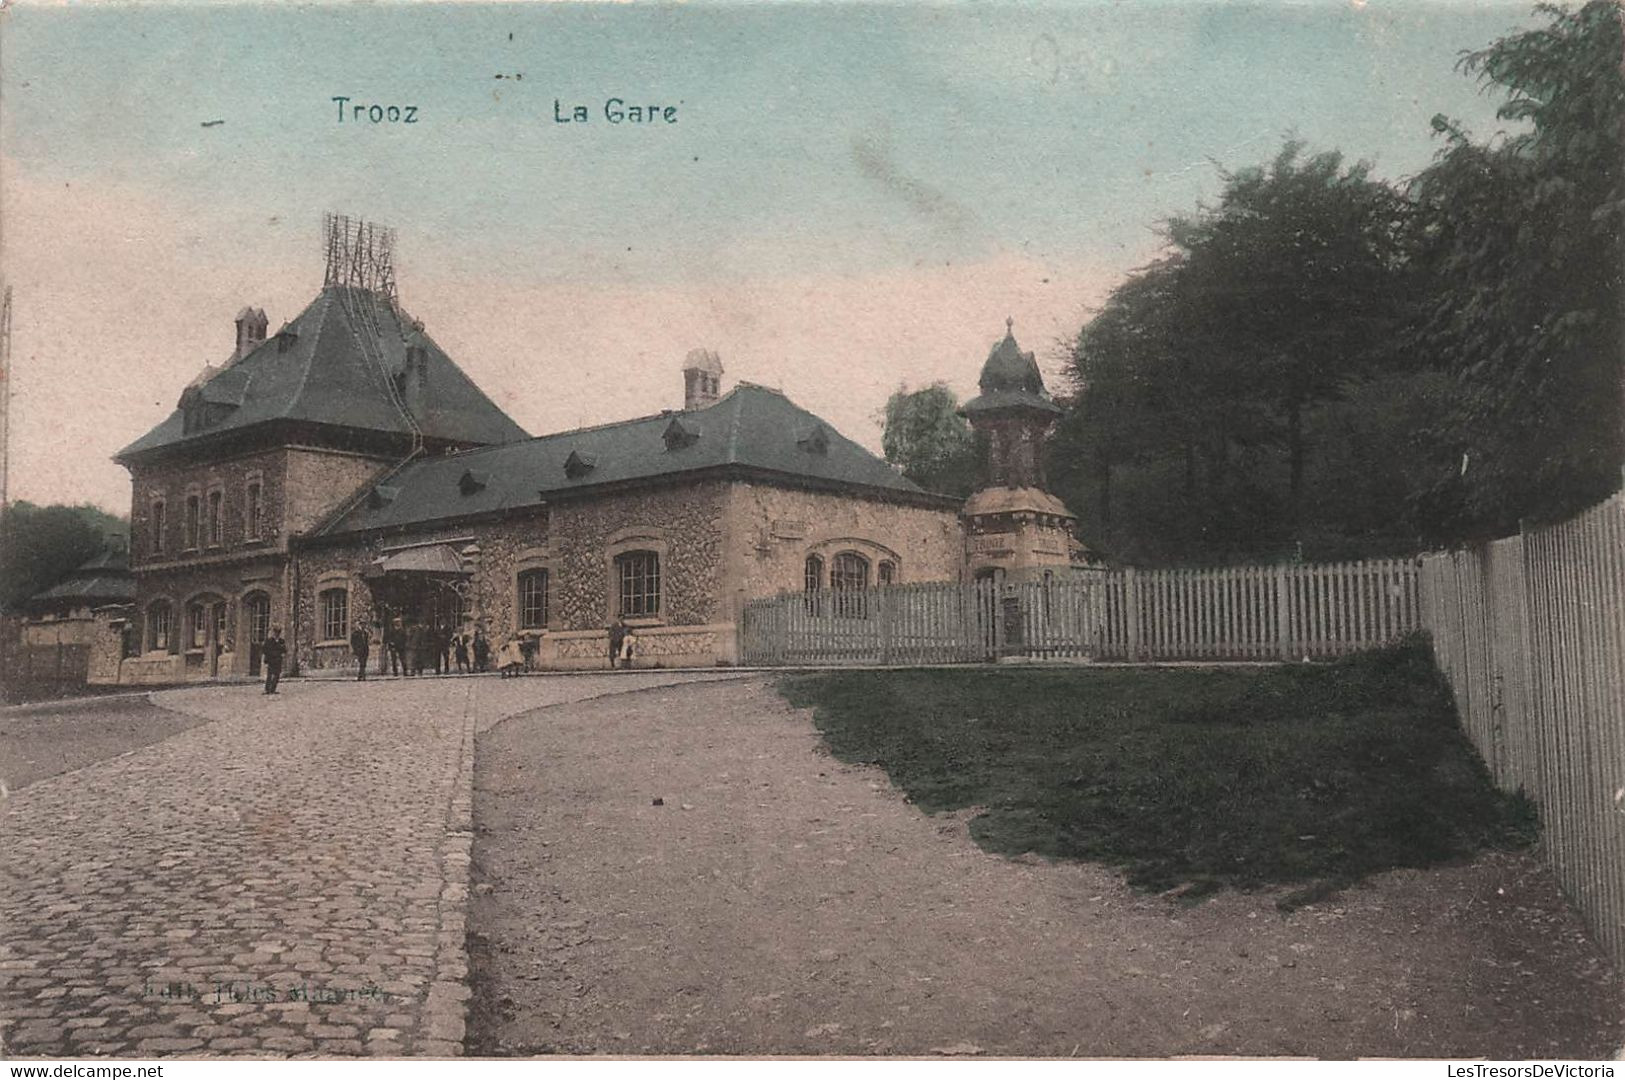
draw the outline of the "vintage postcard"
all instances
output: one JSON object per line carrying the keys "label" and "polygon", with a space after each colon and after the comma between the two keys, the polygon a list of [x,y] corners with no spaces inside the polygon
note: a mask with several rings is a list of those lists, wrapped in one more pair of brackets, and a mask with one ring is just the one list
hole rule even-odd
{"label": "vintage postcard", "polygon": [[1609,0],[1314,0],[991,3],[12,3],[0,6],[0,1043],[7,1059],[412,1060],[526,1057],[1048,1059],[1376,1058],[1604,1061],[1625,1044],[1625,503],[1619,493],[1625,429],[1625,83],[1620,10]]}

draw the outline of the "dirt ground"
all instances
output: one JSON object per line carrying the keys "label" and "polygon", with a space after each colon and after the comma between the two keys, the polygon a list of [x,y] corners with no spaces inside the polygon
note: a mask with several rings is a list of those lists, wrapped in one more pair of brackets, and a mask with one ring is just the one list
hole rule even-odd
{"label": "dirt ground", "polygon": [[200,718],[179,714],[150,704],[145,694],[124,693],[120,695],[0,709],[0,783],[8,791],[154,743],[205,722]]}
{"label": "dirt ground", "polygon": [[989,856],[968,839],[966,816],[925,817],[874,768],[844,766],[828,757],[812,724],[759,680],[649,691],[526,713],[483,733],[477,746],[472,957],[475,993],[469,1052],[482,1055],[594,1054],[1150,1056],[1203,1055],[1610,1057],[1621,1043],[1622,987],[1534,857],[1498,855],[1435,871],[1392,873],[1290,916],[1275,910],[1276,893],[1224,894],[1193,905],[1134,892],[1101,867]]}

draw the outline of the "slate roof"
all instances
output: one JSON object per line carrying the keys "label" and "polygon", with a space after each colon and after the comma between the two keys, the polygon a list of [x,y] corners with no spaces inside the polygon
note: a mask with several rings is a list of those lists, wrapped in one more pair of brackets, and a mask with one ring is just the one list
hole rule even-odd
{"label": "slate roof", "polygon": [[[288,420],[409,435],[412,427],[392,400],[383,368],[392,374],[404,369],[407,337],[426,348],[425,405],[416,418],[425,437],[468,445],[498,444],[527,438],[527,433],[486,396],[437,345],[375,293],[354,287],[328,286],[296,318],[239,360],[193,382],[202,401],[225,407],[223,416],[201,429],[187,433],[181,408],[116,456],[119,460],[266,422]],[[365,353],[359,339],[363,334],[378,347]]]}
{"label": "slate roof", "polygon": [[[321,530],[322,536],[404,526],[444,519],[531,507],[575,491],[730,467],[787,479],[954,507],[959,500],[928,494],[892,467],[778,392],[746,382],[705,408],[667,413],[455,454],[420,459],[389,478],[384,498],[367,498]],[[667,438],[674,420],[680,420],[679,430],[694,438]]]}
{"label": "slate roof", "polygon": [[992,348],[979,379],[981,395],[964,404],[961,411],[967,414],[1007,409],[1035,409],[1042,412],[1057,413],[1063,411],[1049,398],[1033,352],[1022,352],[1013,335],[1013,326],[1007,324],[1007,335]]}
{"label": "slate roof", "polygon": [[52,602],[67,601],[78,603],[117,603],[134,601],[136,592],[134,579],[129,567],[128,551],[121,547],[108,547],[78,567],[64,580],[30,598],[30,604],[48,604]]}

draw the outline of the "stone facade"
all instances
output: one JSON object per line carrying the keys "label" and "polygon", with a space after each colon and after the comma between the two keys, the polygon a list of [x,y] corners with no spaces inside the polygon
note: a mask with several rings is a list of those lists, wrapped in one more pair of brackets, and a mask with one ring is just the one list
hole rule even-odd
{"label": "stone facade", "polygon": [[325,670],[353,668],[348,641],[324,638],[320,627],[322,591],[345,589],[350,626],[366,626],[377,642],[380,630],[367,571],[379,558],[405,550],[443,544],[467,561],[463,631],[481,628],[495,648],[519,632],[519,575],[532,569],[547,571],[547,626],[537,633],[539,667],[565,669],[600,668],[607,664],[607,624],[614,619],[618,600],[615,558],[629,551],[655,551],[660,561],[659,613],[625,620],[636,635],[635,666],[706,666],[737,661],[737,616],[744,600],[802,588],[807,557],[816,554],[828,565],[840,552],[857,552],[874,567],[890,561],[900,582],[958,579],[963,542],[956,514],[945,509],[753,482],[708,478],[595,494],[512,513],[496,521],[442,521],[381,536],[327,538],[297,546],[298,613],[292,624],[293,655],[303,669]]}
{"label": "stone facade", "polygon": [[956,513],[939,508],[757,483],[731,484],[726,503],[726,593],[731,599],[729,622],[744,600],[804,589],[808,556],[818,556],[823,562],[826,579],[835,554],[855,550],[875,569],[883,560],[893,563],[896,583],[961,580],[963,537]]}
{"label": "stone facade", "polygon": [[[314,447],[283,447],[214,460],[184,461],[132,467],[131,560],[137,582],[133,632],[137,655],[123,663],[118,681],[154,684],[253,674],[258,659],[248,643],[268,626],[291,627],[294,613],[288,600],[294,564],[289,555],[292,538],[314,526],[362,489],[387,463],[376,458]],[[197,634],[192,622],[200,607],[207,625]],[[161,546],[156,541],[159,502],[163,505]],[[188,503],[198,499],[195,537]],[[168,611],[168,632],[160,635],[162,609]]]}

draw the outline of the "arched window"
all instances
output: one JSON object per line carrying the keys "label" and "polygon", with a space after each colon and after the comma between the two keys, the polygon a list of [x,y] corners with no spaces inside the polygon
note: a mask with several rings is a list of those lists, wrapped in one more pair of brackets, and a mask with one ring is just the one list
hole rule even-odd
{"label": "arched window", "polygon": [[245,497],[245,537],[250,540],[257,540],[261,536],[263,508],[262,503],[262,483],[256,479],[247,485]]}
{"label": "arched window", "polygon": [[243,602],[246,619],[245,627],[250,645],[264,644],[269,635],[271,605],[269,595],[263,592],[255,592],[246,598]]}
{"label": "arched window", "polygon": [[545,629],[548,622],[548,572],[545,568],[523,571],[518,577],[518,624],[520,629]]}
{"label": "arched window", "polygon": [[217,490],[209,493],[207,505],[208,515],[207,520],[208,526],[207,537],[210,546],[220,546],[223,542],[223,493]]}
{"label": "arched window", "polygon": [[614,563],[618,585],[618,615],[622,617],[646,617],[660,615],[660,570],[658,552],[645,550],[623,552],[615,558]]}
{"label": "arched window", "polygon": [[209,623],[208,608],[204,604],[195,602],[187,606],[187,620],[188,648],[194,650],[202,650],[205,646]]}
{"label": "arched window", "polygon": [[896,575],[896,564],[889,560],[883,560],[877,566],[877,585],[882,586],[888,586],[894,584]]}
{"label": "arched window", "polygon": [[147,647],[149,651],[170,652],[171,648],[172,614],[170,604],[165,601],[157,601],[149,606],[147,618]]}
{"label": "arched window", "polygon": [[835,615],[850,617],[862,617],[865,613],[863,590],[868,589],[870,564],[867,559],[855,552],[838,553],[833,560],[830,573],[830,586],[834,596]]}
{"label": "arched window", "polygon": [[319,596],[319,608],[323,641],[340,641],[348,639],[349,630],[348,591],[344,587],[324,589]]}
{"label": "arched window", "polygon": [[190,550],[196,550],[200,545],[201,515],[201,505],[200,496],[193,494],[186,497],[185,542],[185,549]]}
{"label": "arched window", "polygon": [[154,555],[160,555],[164,552],[165,512],[165,503],[161,499],[152,501],[151,507],[150,524],[151,535],[150,552]]}

